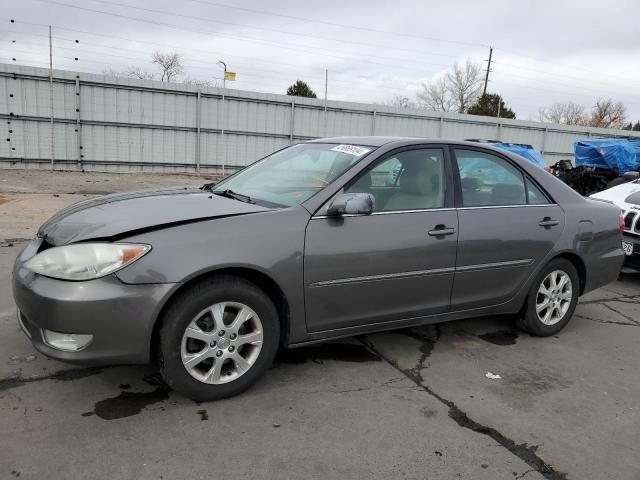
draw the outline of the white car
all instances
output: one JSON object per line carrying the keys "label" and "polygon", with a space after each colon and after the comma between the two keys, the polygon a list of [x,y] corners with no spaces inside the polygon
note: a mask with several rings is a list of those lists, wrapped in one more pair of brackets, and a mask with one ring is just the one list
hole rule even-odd
{"label": "white car", "polygon": [[602,200],[616,205],[621,209],[624,220],[624,235],[622,245],[627,258],[622,271],[640,271],[640,178],[636,180],[618,185],[608,189],[591,195],[591,198]]}

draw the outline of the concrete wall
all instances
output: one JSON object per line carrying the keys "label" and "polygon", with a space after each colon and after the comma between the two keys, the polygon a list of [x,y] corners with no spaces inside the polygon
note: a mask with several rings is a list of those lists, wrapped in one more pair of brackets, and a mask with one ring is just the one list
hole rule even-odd
{"label": "concrete wall", "polygon": [[[55,168],[112,171],[148,170],[162,172],[235,169],[289,144],[323,136],[352,135],[399,135],[455,139],[478,138],[530,144],[543,151],[546,163],[551,164],[562,158],[573,158],[572,141],[589,137],[640,136],[639,132],[567,126],[411,109],[401,109],[371,104],[330,101],[325,106],[322,100],[252,92],[102,76],[77,72],[54,70],[51,86],[48,69],[0,64],[0,117],[6,135],[0,143],[0,168],[50,168],[52,156]],[[51,122],[50,87],[53,91],[53,126]]]}

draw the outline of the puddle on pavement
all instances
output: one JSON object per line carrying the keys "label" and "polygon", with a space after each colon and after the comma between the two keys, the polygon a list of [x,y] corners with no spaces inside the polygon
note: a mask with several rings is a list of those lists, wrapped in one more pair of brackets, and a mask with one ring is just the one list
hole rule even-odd
{"label": "puddle on pavement", "polygon": [[90,416],[95,415],[105,420],[110,420],[123,418],[139,414],[145,407],[168,399],[170,390],[159,374],[153,374],[142,378],[148,384],[156,387],[153,391],[147,392],[132,392],[127,390],[131,388],[131,384],[120,384],[120,387],[123,391],[118,396],[105,399],[96,403],[92,412],[85,412],[81,416]]}
{"label": "puddle on pavement", "polygon": [[348,362],[377,362],[381,359],[368,350],[364,345],[345,343],[327,343],[314,346],[296,348],[288,350],[282,349],[277,355],[274,361],[274,365],[285,364],[302,364],[311,361],[315,363],[322,363],[326,360],[330,360]]}
{"label": "puddle on pavement", "polygon": [[97,416],[105,420],[110,420],[123,418],[135,415],[141,412],[142,409],[152,404],[166,400],[169,396],[169,390],[162,388],[158,388],[150,392],[135,392],[123,391],[118,396],[99,401],[95,404],[93,413]]}
{"label": "puddle on pavement", "polygon": [[518,337],[517,331],[513,330],[499,330],[501,331],[490,332],[483,334],[478,335],[479,338],[493,344],[502,346],[509,345],[514,345]]}

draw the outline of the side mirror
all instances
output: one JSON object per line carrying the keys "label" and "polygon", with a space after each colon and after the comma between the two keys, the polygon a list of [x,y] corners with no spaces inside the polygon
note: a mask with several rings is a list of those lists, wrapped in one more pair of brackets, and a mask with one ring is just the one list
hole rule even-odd
{"label": "side mirror", "polygon": [[636,171],[628,171],[623,174],[623,178],[626,182],[630,182],[636,180],[640,177],[640,172]]}
{"label": "side mirror", "polygon": [[375,203],[375,199],[373,195],[368,193],[345,193],[337,195],[327,209],[327,215],[330,216],[353,215],[362,214],[367,215],[373,212]]}

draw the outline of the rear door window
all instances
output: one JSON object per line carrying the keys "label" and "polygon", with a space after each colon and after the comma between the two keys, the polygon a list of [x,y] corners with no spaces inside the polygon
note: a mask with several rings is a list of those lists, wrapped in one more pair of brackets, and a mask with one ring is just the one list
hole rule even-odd
{"label": "rear door window", "polygon": [[487,153],[472,150],[454,149],[460,175],[460,181],[462,192],[462,202],[464,207],[524,205],[528,202],[523,174],[508,162],[500,157]]}

